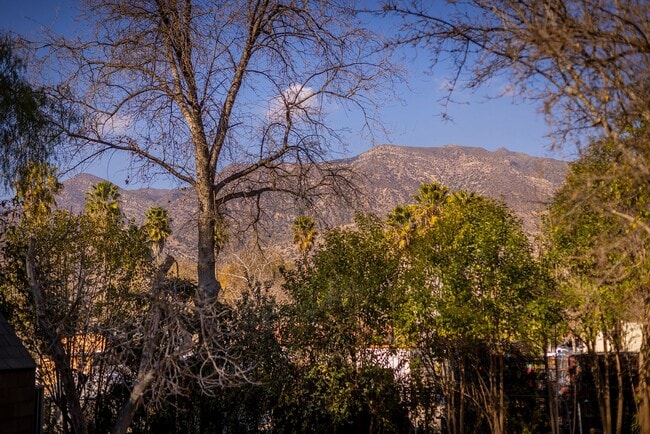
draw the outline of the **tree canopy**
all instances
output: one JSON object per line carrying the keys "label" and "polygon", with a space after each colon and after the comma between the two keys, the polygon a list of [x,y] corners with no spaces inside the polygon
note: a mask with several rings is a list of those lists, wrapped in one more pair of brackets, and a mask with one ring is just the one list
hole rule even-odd
{"label": "tree canopy", "polygon": [[6,190],[17,177],[21,168],[25,167],[31,162],[44,162],[54,155],[54,146],[61,142],[62,130],[55,122],[57,101],[49,98],[44,90],[31,84],[26,77],[25,72],[26,66],[18,51],[18,41],[3,33],[0,37],[0,168],[2,172],[2,188]]}

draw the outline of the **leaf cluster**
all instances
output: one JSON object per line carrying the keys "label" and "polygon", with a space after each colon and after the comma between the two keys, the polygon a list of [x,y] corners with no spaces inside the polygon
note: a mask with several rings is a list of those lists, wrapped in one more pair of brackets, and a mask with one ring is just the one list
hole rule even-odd
{"label": "leaf cluster", "polygon": [[[5,190],[19,174],[20,168],[27,166],[29,162],[46,162],[54,155],[55,146],[63,139],[63,133],[57,122],[66,112],[59,104],[48,96],[44,90],[31,84],[25,76],[26,64],[18,53],[18,41],[3,33],[0,37],[0,168],[3,174],[1,181]],[[69,121],[74,117],[68,116]]]}

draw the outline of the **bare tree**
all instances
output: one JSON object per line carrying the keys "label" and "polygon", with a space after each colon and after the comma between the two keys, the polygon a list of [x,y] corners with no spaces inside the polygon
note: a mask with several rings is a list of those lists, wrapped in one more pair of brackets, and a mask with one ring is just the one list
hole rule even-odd
{"label": "bare tree", "polygon": [[[380,13],[402,18],[401,31],[390,44],[410,44],[424,48],[431,57],[432,67],[439,64],[452,67],[445,105],[453,100],[453,94],[460,88],[473,89],[505,77],[503,92],[539,102],[551,128],[554,147],[589,145],[594,138],[604,138],[617,144],[622,154],[621,164],[626,164],[635,169],[640,185],[650,181],[650,165],[642,155],[642,148],[647,141],[647,128],[635,132],[637,140],[629,140],[631,130],[650,123],[650,3],[633,0],[495,0],[467,0],[450,2],[444,5],[416,0],[386,0]],[[621,215],[623,219],[633,220],[639,216]]]}
{"label": "bare tree", "polygon": [[77,150],[82,148],[84,156],[121,150],[131,155],[132,167],[137,174],[170,176],[193,189],[198,205],[198,283],[204,295],[215,296],[221,289],[214,270],[219,248],[214,236],[233,201],[247,201],[262,214],[260,197],[272,191],[305,197],[322,187],[339,192],[346,187],[346,177],[322,164],[342,141],[336,129],[324,123],[329,110],[361,109],[369,126],[373,118],[371,97],[392,74],[391,66],[377,49],[380,41],[359,25],[346,1],[260,0],[215,1],[169,0],[85,0],[87,17],[94,25],[94,36],[88,41],[58,39],[53,42],[68,80],[58,88],[58,98],[68,98],[83,119],[81,128],[68,130]]}
{"label": "bare tree", "polygon": [[242,358],[237,357],[236,343],[237,325],[232,323],[231,312],[215,299],[201,304],[193,303],[189,291],[193,287],[182,280],[165,277],[174,263],[174,259],[168,255],[158,266],[146,297],[147,307],[141,324],[132,334],[126,333],[115,341],[116,347],[106,355],[120,361],[137,360],[137,365],[126,374],[130,377],[130,393],[120,409],[111,430],[115,434],[127,432],[139,407],[146,401],[147,408],[163,408],[171,396],[190,395],[189,384],[206,396],[213,396],[225,386],[239,384],[248,381],[247,371],[252,367]]}

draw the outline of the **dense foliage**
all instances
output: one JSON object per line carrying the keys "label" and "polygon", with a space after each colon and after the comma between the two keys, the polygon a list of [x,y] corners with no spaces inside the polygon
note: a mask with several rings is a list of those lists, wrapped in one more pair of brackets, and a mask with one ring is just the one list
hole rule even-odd
{"label": "dense foliage", "polygon": [[[21,168],[34,161],[45,162],[54,155],[55,146],[63,140],[62,128],[57,123],[66,117],[66,111],[54,100],[48,97],[45,91],[29,82],[26,76],[25,62],[18,52],[18,40],[0,33],[0,168],[2,172],[0,179],[0,187],[5,190],[17,176]],[[68,112],[67,123],[73,119]]]}
{"label": "dense foliage", "polygon": [[[565,184],[556,196],[546,223],[548,263],[553,269],[567,304],[567,317],[572,335],[584,343],[588,351],[595,390],[597,391],[600,422],[605,433],[626,432],[639,423],[638,417],[645,413],[643,406],[637,407],[634,401],[643,397],[642,366],[635,366],[639,348],[633,348],[629,337],[637,333],[646,336],[648,308],[648,241],[649,196],[647,175],[638,172],[635,166],[627,163],[630,158],[647,159],[646,127],[631,129],[623,139],[628,149],[625,153],[621,144],[610,140],[597,140],[573,163]],[[626,392],[630,383],[639,393],[636,398]]]}

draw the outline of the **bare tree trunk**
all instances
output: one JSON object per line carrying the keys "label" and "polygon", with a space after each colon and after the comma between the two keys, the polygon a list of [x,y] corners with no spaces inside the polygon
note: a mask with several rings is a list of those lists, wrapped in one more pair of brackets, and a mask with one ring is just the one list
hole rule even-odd
{"label": "bare tree trunk", "polygon": [[491,428],[493,434],[504,434],[505,430],[505,417],[504,412],[505,400],[503,394],[503,359],[501,355],[492,353],[489,357],[489,390],[486,402],[485,404],[490,407],[485,409],[490,412]]}
{"label": "bare tree trunk", "polygon": [[465,424],[464,426],[465,418],[465,407],[466,385],[466,378],[465,363],[466,359],[463,357],[460,364],[460,388],[458,402],[459,411],[458,416],[458,421],[456,425],[458,428],[457,434],[461,434],[465,432]]}
{"label": "bare tree trunk", "polygon": [[145,342],[141,357],[136,381],[127,400],[123,405],[119,412],[110,434],[121,434],[126,433],[132,421],[144,395],[156,378],[156,368],[153,362],[155,352],[159,350],[160,338],[160,324],[163,314],[162,310],[160,306],[161,301],[158,297],[166,274],[174,263],[173,257],[167,255],[158,268],[155,275],[152,284],[151,291],[154,300],[153,305],[146,323],[147,330],[145,334],[148,338]]}
{"label": "bare tree trunk", "polygon": [[456,434],[455,425],[455,402],[456,396],[453,384],[455,380],[454,372],[452,362],[450,359],[445,362],[446,366],[441,377],[443,386],[443,392],[448,398],[445,406],[445,410],[447,431],[451,434]]}
{"label": "bare tree trunk", "polygon": [[199,204],[198,229],[198,283],[199,287],[202,292],[201,297],[207,297],[207,299],[214,299],[220,293],[220,285],[216,277],[216,271],[215,266],[216,262],[215,241],[215,218],[216,212],[212,189],[212,182],[209,173],[204,173],[196,187],[196,191]]}
{"label": "bare tree trunk", "polygon": [[489,354],[488,388],[485,403],[486,407],[484,411],[488,412],[488,417],[490,421],[491,433],[494,434],[501,434],[498,429],[499,428],[498,421],[497,396],[496,364],[495,366],[496,358],[493,354]]}
{"label": "bare tree trunk", "polygon": [[504,358],[503,354],[499,354],[498,359],[498,416],[499,418],[498,423],[499,429],[499,433],[506,433],[506,404],[505,400],[504,379]]}
{"label": "bare tree trunk", "polygon": [[110,434],[121,434],[126,433],[131,423],[141,401],[148,388],[152,383],[155,377],[155,373],[153,369],[151,369],[145,372],[140,370],[135,384],[128,399],[121,408]]}
{"label": "bare tree trunk", "polygon": [[608,346],[604,336],[603,341],[604,350],[602,368],[594,346],[590,349],[593,367],[593,375],[595,383],[598,400],[598,405],[602,427],[605,434],[612,434],[612,422],[611,399],[611,394],[609,378],[609,369]]}
{"label": "bare tree trunk", "polygon": [[456,407],[456,391],[454,385],[456,380],[453,367],[453,361],[450,357],[445,363],[447,368],[443,372],[442,380],[443,390],[448,399],[446,403],[445,408],[447,431],[451,434],[457,434],[456,427],[456,419],[455,415]]}
{"label": "bare tree trunk", "polygon": [[465,368],[466,358],[461,355],[453,358],[450,350],[450,355],[447,361],[447,373],[444,379],[445,389],[445,393],[448,398],[446,409],[446,419],[447,431],[451,434],[462,434],[464,430],[465,402],[466,390]]}

